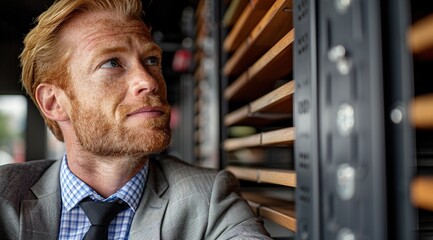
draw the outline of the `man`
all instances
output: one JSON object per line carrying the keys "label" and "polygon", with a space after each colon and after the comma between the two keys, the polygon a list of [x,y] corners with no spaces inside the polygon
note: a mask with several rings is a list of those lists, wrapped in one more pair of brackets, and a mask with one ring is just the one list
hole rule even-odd
{"label": "man", "polygon": [[219,172],[195,168],[170,157],[150,158],[151,154],[160,152],[166,148],[170,140],[169,121],[170,108],[166,100],[166,87],[161,71],[161,49],[153,42],[148,28],[141,19],[141,0],[59,0],[39,17],[37,26],[26,36],[24,49],[21,55],[23,86],[37,105],[51,130],[57,138],[65,143],[66,153],[60,161],[36,161],[18,165],[8,165],[0,168],[0,239],[189,239],[269,239],[260,221],[253,215],[246,202],[239,197],[238,185],[234,177],[225,171]]}

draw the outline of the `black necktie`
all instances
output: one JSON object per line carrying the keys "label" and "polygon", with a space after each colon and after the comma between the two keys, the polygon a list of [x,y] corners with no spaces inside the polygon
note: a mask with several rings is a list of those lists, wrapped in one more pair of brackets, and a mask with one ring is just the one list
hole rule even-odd
{"label": "black necktie", "polygon": [[125,202],[121,201],[113,202],[100,202],[94,201],[90,198],[86,198],[80,202],[80,206],[83,210],[87,216],[91,223],[91,225],[88,231],[84,237],[84,240],[108,240],[108,227],[110,223],[116,215],[128,206]]}

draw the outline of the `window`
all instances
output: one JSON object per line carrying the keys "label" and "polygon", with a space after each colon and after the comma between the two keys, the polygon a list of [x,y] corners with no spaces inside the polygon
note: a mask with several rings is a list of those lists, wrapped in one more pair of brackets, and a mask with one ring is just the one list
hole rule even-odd
{"label": "window", "polygon": [[0,98],[0,165],[16,162],[25,162],[25,132],[26,128],[27,106],[27,100],[24,96],[18,95],[1,95]]}

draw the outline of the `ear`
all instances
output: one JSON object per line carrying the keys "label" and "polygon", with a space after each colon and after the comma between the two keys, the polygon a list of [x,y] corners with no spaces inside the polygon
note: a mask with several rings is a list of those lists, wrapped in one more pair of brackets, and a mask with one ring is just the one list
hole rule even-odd
{"label": "ear", "polygon": [[63,90],[60,89],[54,85],[45,83],[41,83],[37,88],[35,94],[36,101],[44,115],[49,119],[56,121],[64,121],[69,120],[69,116],[60,98],[66,96]]}

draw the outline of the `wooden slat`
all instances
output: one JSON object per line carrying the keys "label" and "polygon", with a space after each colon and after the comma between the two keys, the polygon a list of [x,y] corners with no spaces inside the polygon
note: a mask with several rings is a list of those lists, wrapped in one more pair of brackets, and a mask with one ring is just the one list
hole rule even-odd
{"label": "wooden slat", "polygon": [[195,52],[194,57],[194,61],[197,62],[201,62],[205,56],[204,50],[201,47],[197,46]]}
{"label": "wooden slat", "polygon": [[266,170],[262,169],[259,173],[259,178],[258,182],[270,183],[292,187],[296,187],[296,174],[294,171],[284,170]]}
{"label": "wooden slat", "polygon": [[261,134],[256,134],[246,137],[230,139],[225,140],[224,143],[224,148],[226,151],[230,151],[238,149],[250,147],[255,146],[260,146],[261,142]]}
{"label": "wooden slat", "polygon": [[230,126],[243,121],[243,120],[247,119],[250,114],[249,105],[242,107],[226,115],[224,119],[225,126]]}
{"label": "wooden slat", "polygon": [[195,40],[196,44],[200,46],[203,44],[205,38],[206,38],[208,31],[206,24],[205,24],[202,22],[198,22],[197,30]]}
{"label": "wooden slat", "polygon": [[265,218],[282,226],[292,231],[296,232],[296,216],[294,207],[293,203],[263,196],[258,195],[260,194],[248,193],[242,193],[242,196],[246,199],[256,215]]}
{"label": "wooden slat", "polygon": [[193,135],[194,142],[196,143],[200,143],[201,141],[201,133],[199,131],[195,131]]}
{"label": "wooden slat", "polygon": [[205,0],[199,0],[198,3],[196,10],[196,17],[199,18],[201,14],[202,14],[205,9]]}
{"label": "wooden slat", "polygon": [[292,8],[292,0],[277,0],[272,6],[256,27],[254,28],[249,36],[235,52],[225,65],[223,71],[224,75],[229,76],[237,76],[243,72],[261,56],[267,51],[291,29],[293,25],[292,22],[292,11],[289,10]]}
{"label": "wooden slat", "polygon": [[409,44],[411,49],[414,54],[421,54],[427,52],[431,52],[433,49],[433,14],[429,16],[416,22],[412,27],[409,32]]}
{"label": "wooden slat", "polygon": [[295,212],[281,207],[260,207],[259,212],[259,216],[270,220],[294,232],[296,232],[296,221]]}
{"label": "wooden slat", "polygon": [[199,64],[199,65],[196,69],[194,75],[194,77],[195,81],[199,81],[203,80],[204,76],[203,64]]}
{"label": "wooden slat", "polygon": [[250,109],[251,113],[266,112],[283,112],[288,113],[292,112],[292,104],[293,95],[295,91],[295,81],[290,81],[277,89],[253,102],[250,105]]}
{"label": "wooden slat", "polygon": [[194,103],[194,107],[192,108],[194,108],[194,112],[196,112],[196,113],[200,112],[201,108],[200,110],[201,105],[200,105],[199,101],[197,101]]}
{"label": "wooden slat", "polygon": [[245,8],[248,3],[248,0],[232,0],[223,18],[223,24],[225,27],[229,27],[233,25],[237,20]]}
{"label": "wooden slat", "polygon": [[224,50],[228,52],[232,52],[239,47],[241,43],[245,40],[252,30],[267,12],[272,4],[276,1],[272,0],[258,0],[256,1],[252,1],[247,5],[239,18],[236,22],[233,28],[225,39],[223,46]]}
{"label": "wooden slat", "polygon": [[427,95],[417,96],[413,101],[411,105],[411,109],[410,112],[412,125],[416,127],[417,128],[433,128],[433,94],[429,94]]}
{"label": "wooden slat", "polygon": [[225,124],[226,126],[237,125],[254,126],[258,127],[265,126],[270,126],[268,125],[278,122],[282,123],[281,122],[285,120],[288,120],[293,115],[290,113],[259,113],[261,112],[254,114],[251,115],[243,113],[239,113],[239,116],[231,115],[230,113],[230,117],[233,117],[233,119],[229,118],[225,119]]}
{"label": "wooden slat", "polygon": [[264,146],[279,144],[291,144],[294,142],[295,138],[295,129],[291,127],[289,128],[285,128],[273,131],[266,132],[262,133],[262,141],[261,145]]}
{"label": "wooden slat", "polygon": [[[202,90],[198,87],[195,87],[194,90],[194,96],[196,97],[195,101],[196,103],[202,94]],[[194,79],[197,84],[201,79],[198,79],[196,78]]]}
{"label": "wooden slat", "polygon": [[230,85],[224,90],[224,96],[226,100],[242,101],[246,101],[254,99],[270,91],[273,86],[275,81],[291,72],[292,70],[292,55],[294,36],[294,30],[289,31],[283,38],[246,71]]}
{"label": "wooden slat", "polygon": [[263,146],[279,145],[281,144],[288,145],[293,143],[295,139],[295,135],[294,128],[290,127],[291,128],[285,128],[277,130],[255,134],[250,136],[239,138],[231,138],[224,141],[224,149],[227,151],[231,151],[243,148]]}
{"label": "wooden slat", "polygon": [[239,179],[256,182],[261,183],[268,183],[286,186],[292,187],[296,187],[296,175],[295,171],[285,170],[264,169],[230,166],[226,169],[231,172]]}
{"label": "wooden slat", "polygon": [[200,115],[201,114],[196,114],[198,115],[195,115],[193,120],[194,124],[194,126],[199,127],[200,123],[201,124],[200,120],[201,122]]}
{"label": "wooden slat", "polygon": [[250,181],[255,182],[257,182],[259,171],[258,169],[242,167],[230,166],[225,169],[227,170],[234,174],[238,179]]}
{"label": "wooden slat", "polygon": [[428,176],[430,177],[418,177],[413,180],[411,190],[412,201],[414,205],[420,208],[428,210],[433,211],[433,176]]}
{"label": "wooden slat", "polygon": [[[243,107],[230,113],[225,116],[225,125],[230,126],[239,123],[243,123],[243,124],[251,122],[252,123],[270,122],[271,121],[259,121],[262,119],[281,119],[285,118],[290,117],[293,109],[292,102],[295,89],[294,81],[290,81],[292,82],[287,83],[273,91]],[[252,121],[248,121],[249,118]]]}

